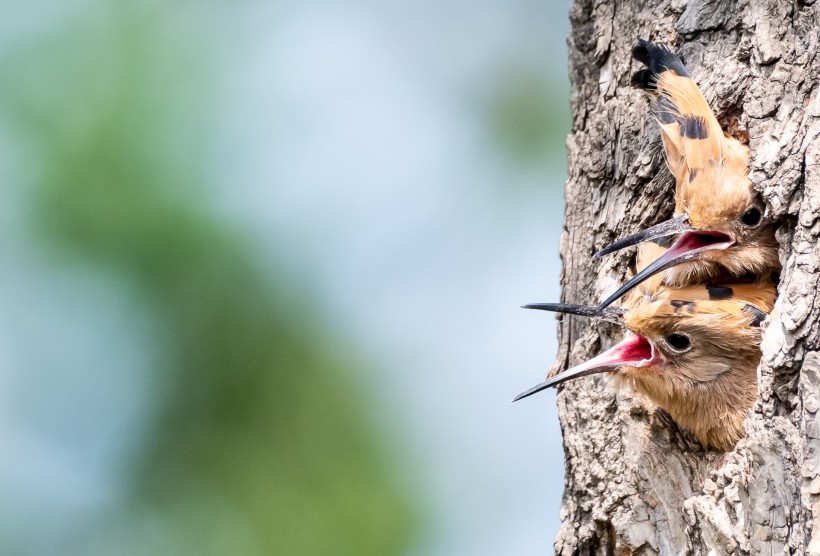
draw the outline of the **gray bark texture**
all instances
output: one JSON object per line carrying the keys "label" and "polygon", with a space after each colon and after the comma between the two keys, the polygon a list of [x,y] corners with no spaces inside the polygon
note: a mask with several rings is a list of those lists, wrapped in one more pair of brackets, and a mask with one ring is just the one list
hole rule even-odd
{"label": "gray bark texture", "polygon": [[[572,25],[569,47],[573,128],[568,141],[569,177],[566,186],[565,230],[561,241],[563,302],[595,304],[621,284],[634,262],[634,249],[593,261],[591,254],[618,238],[672,216],[674,183],[664,163],[659,132],[646,94],[629,86],[631,74],[641,67],[631,59],[631,49],[640,37],[667,44],[678,51],[726,130],[751,144],[751,178],[768,203],[768,210],[783,222],[778,235],[783,270],[776,307],[765,328],[759,372],[759,401],[747,421],[747,438],[729,453],[708,452],[648,402],[626,390],[616,390],[603,375],[567,382],[557,397],[565,447],[565,491],[561,510],[562,526],[554,545],[557,554],[820,554],[820,299],[817,294],[820,277],[820,115],[820,18],[815,0],[688,0],[576,0],[569,13]],[[560,350],[554,369],[559,371],[588,359],[621,337],[617,327],[566,315],[559,323]]]}

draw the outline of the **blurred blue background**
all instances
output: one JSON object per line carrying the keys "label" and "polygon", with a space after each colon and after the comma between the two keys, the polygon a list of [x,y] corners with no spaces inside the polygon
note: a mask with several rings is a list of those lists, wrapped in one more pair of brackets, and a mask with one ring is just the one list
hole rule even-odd
{"label": "blurred blue background", "polygon": [[569,113],[566,48],[568,2],[353,0],[342,2],[35,0],[25,3],[4,2],[0,36],[0,130],[1,362],[0,553],[28,555],[253,554],[449,555],[546,554],[557,530],[563,463],[553,392],[513,405],[509,398],[542,379],[555,354],[555,322],[517,308],[525,302],[558,300],[559,246]]}

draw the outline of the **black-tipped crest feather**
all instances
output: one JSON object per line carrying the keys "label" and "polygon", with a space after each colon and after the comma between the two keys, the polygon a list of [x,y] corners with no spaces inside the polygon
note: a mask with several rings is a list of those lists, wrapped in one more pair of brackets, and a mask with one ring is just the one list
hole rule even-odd
{"label": "black-tipped crest feather", "polygon": [[746,304],[743,308],[743,310],[751,313],[754,315],[754,319],[750,324],[755,327],[759,327],[763,321],[767,318],[767,314],[763,311],[755,306],[751,304]]}
{"label": "black-tipped crest feather", "polygon": [[631,52],[634,59],[644,64],[655,78],[665,71],[671,70],[683,77],[691,77],[679,57],[666,47],[641,39]]}

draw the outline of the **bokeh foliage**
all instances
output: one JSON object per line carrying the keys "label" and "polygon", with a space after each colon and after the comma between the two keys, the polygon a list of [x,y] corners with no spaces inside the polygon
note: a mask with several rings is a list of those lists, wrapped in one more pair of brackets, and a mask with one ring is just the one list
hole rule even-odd
{"label": "bokeh foliage", "polygon": [[514,158],[517,165],[527,164],[553,168],[564,164],[564,144],[570,125],[570,116],[566,100],[569,95],[568,85],[562,75],[550,75],[546,68],[520,62],[511,62],[498,71],[499,76],[493,81],[493,88],[486,103],[487,120],[490,136],[497,140],[499,147]]}
{"label": "bokeh foliage", "polygon": [[77,531],[68,547],[117,546],[121,554],[392,554],[401,552],[413,534],[415,515],[363,406],[355,358],[317,317],[307,290],[271,275],[250,240],[209,206],[206,137],[209,130],[209,85],[219,78],[200,49],[206,41],[189,21],[177,27],[158,6],[122,5],[113,0],[85,7],[86,15],[3,53],[4,85],[0,107],[15,136],[30,148],[37,166],[32,194],[32,227],[46,251],[118,277],[152,313],[156,343],[143,348],[158,353],[155,381],[159,388],[154,416],[138,444],[138,459],[127,462],[126,496],[89,531]]}

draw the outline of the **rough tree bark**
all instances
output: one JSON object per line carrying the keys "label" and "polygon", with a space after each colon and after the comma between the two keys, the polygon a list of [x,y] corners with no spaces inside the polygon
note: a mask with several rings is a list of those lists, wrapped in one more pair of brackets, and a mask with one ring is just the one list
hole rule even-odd
{"label": "rough tree bark", "polygon": [[[658,128],[645,95],[629,86],[630,74],[639,68],[629,54],[638,37],[676,46],[725,128],[750,142],[752,179],[782,226],[778,233],[783,269],[777,306],[765,329],[759,378],[759,401],[747,422],[748,437],[730,453],[707,452],[647,402],[626,391],[615,391],[603,376],[568,382],[558,397],[566,457],[565,491],[561,513],[563,524],[554,545],[558,554],[820,554],[820,300],[817,295],[820,278],[820,153],[820,88],[820,18],[814,0],[659,0],[576,0],[570,11],[572,30],[569,42],[573,127],[568,143],[569,177],[566,187],[565,231],[561,240],[563,302],[595,303],[624,279],[627,268],[634,263],[632,250],[592,262],[590,255],[618,237],[668,218],[673,210],[673,181],[663,161]],[[560,352],[555,366],[560,369],[579,363],[609,345],[621,335],[615,327],[567,315],[559,325]]]}

